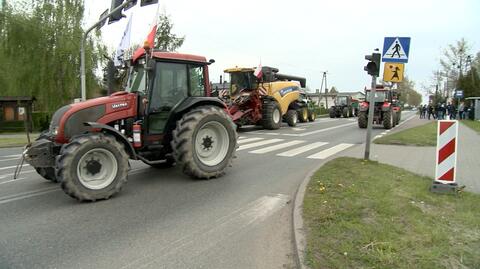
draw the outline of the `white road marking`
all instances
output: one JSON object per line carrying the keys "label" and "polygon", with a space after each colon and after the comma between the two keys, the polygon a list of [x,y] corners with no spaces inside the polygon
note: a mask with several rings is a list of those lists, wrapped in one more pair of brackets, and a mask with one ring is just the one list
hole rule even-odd
{"label": "white road marking", "polygon": [[386,135],[386,132],[385,131],[380,134],[382,135]]}
{"label": "white road marking", "polygon": [[19,158],[12,158],[8,159],[1,159],[0,162],[5,161],[19,160]]}
{"label": "white road marking", "polygon": [[[8,169],[15,168],[18,166],[16,165],[14,166],[1,167],[0,170],[4,170]],[[26,166],[31,166],[28,164],[23,164],[24,168]]]}
{"label": "white road marking", "polygon": [[8,155],[0,156],[0,158],[9,158],[16,157],[20,157],[23,155],[19,154],[14,154],[16,155]]}
{"label": "white road marking", "polygon": [[327,142],[317,142],[307,145],[294,149],[284,152],[277,154],[277,156],[292,157],[308,151],[322,146],[328,144]]}
{"label": "white road marking", "polygon": [[307,129],[305,128],[290,128],[294,131],[304,131]]}
{"label": "white road marking", "polygon": [[310,135],[325,132],[330,131],[335,129],[342,128],[348,126],[354,125],[357,123],[349,123],[341,125],[340,125],[327,128],[319,130],[313,131],[297,134],[281,134],[285,136],[290,136],[301,137]]}
{"label": "white road marking", "polygon": [[46,194],[51,192],[60,190],[61,189],[57,186],[53,187],[51,187],[33,191],[31,191],[9,195],[2,197],[0,197],[0,204],[3,204],[19,200],[33,197]]}
{"label": "white road marking", "polygon": [[241,136],[239,136],[238,139],[243,139],[247,137]]}
{"label": "white road marking", "polygon": [[4,184],[18,181],[26,179],[27,178],[16,178],[18,179],[7,180],[9,181],[0,182],[0,185]]}
{"label": "white road marking", "polygon": [[236,150],[238,151],[251,148],[265,145],[275,143],[285,141],[282,139],[269,139],[271,140],[266,140],[258,142],[251,143],[249,144],[242,145]]}
{"label": "white road marking", "polygon": [[238,141],[238,144],[243,144],[256,141],[261,140],[265,139],[264,138],[254,137],[253,138],[249,138],[241,140]]}
{"label": "white road marking", "polygon": [[[29,173],[36,172],[35,170],[28,170],[24,171],[22,170],[20,174],[22,175],[25,174]],[[0,179],[8,178],[7,177],[15,175],[13,174],[15,173],[11,173],[9,174],[2,175],[1,174]]]}
{"label": "white road marking", "polygon": [[260,149],[252,151],[251,151],[248,153],[261,154],[266,153],[277,150],[293,146],[299,144],[303,143],[306,141],[298,140],[294,140],[280,144],[275,145]]}
{"label": "white road marking", "polygon": [[375,139],[383,137],[381,136],[383,135],[378,135],[373,138]]}
{"label": "white road marking", "polygon": [[343,143],[342,143],[335,146],[317,153],[309,156],[306,158],[313,159],[325,159],[346,149],[354,145],[353,144]]}

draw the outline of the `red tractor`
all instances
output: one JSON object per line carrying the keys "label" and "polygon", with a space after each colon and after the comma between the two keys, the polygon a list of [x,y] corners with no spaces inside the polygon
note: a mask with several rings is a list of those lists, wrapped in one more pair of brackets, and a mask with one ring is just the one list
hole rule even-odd
{"label": "red tractor", "polygon": [[[394,102],[393,96],[393,92],[390,90],[382,87],[376,89],[374,100],[374,110],[373,123],[381,125],[386,129],[391,129],[397,124],[399,120],[399,116],[397,116],[398,111],[399,111]],[[365,101],[360,104],[358,118],[358,124],[360,128],[367,128],[367,124],[369,108],[369,103],[371,96],[371,90],[366,90]]]}
{"label": "red tractor", "polygon": [[156,51],[152,51],[147,47],[146,52],[139,58],[130,60],[125,90],[106,97],[101,97],[62,107],[54,113],[49,130],[42,134],[40,138],[27,148],[24,156],[26,161],[41,175],[46,179],[60,183],[62,188],[68,195],[81,201],[92,201],[109,198],[119,192],[127,180],[127,173],[129,169],[129,160],[140,160],[155,168],[169,167],[175,165],[180,166],[184,173],[195,178],[207,179],[222,176],[234,157],[237,146],[237,137],[234,124],[227,112],[227,106],[217,98],[211,96],[208,73],[208,66],[215,61],[200,56]]}

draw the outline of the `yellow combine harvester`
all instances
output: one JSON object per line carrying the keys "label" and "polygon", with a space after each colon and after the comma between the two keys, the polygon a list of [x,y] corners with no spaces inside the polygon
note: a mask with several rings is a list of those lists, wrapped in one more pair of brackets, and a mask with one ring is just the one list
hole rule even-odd
{"label": "yellow combine harvester", "polygon": [[295,126],[298,120],[297,112],[299,105],[300,88],[305,87],[306,79],[301,77],[279,74],[277,68],[267,67],[262,67],[261,71],[254,68],[231,68],[224,71],[230,75],[230,93],[231,103],[228,108],[231,115],[237,126],[248,125],[261,125],[267,129],[279,129],[283,118],[290,126]]}

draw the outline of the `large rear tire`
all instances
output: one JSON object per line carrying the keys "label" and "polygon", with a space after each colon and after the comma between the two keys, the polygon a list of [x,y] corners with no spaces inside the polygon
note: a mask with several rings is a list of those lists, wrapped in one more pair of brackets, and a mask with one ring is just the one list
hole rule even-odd
{"label": "large rear tire", "polygon": [[358,117],[358,124],[359,128],[365,129],[366,127],[367,129],[367,117],[366,112],[362,111],[363,112],[359,112]]}
{"label": "large rear tire", "polygon": [[308,121],[309,113],[307,108],[305,107],[303,107],[298,110],[298,117],[299,121],[303,123]]}
{"label": "large rear tire", "polygon": [[292,109],[290,110],[288,110],[286,114],[286,118],[287,124],[291,127],[295,127],[298,121],[298,116],[296,111]]}
{"label": "large rear tire", "polygon": [[60,180],[62,189],[70,196],[80,201],[92,201],[108,199],[120,191],[127,180],[128,166],[128,156],[124,149],[124,145],[117,141],[114,137],[100,133],[92,133],[79,136],[73,139],[70,143],[63,146],[57,160],[56,175]]}
{"label": "large rear tire", "polygon": [[220,108],[212,106],[202,106],[194,109],[187,113],[177,122],[177,126],[173,133],[173,139],[171,144],[174,151],[173,153],[178,166],[182,168],[184,173],[194,178],[207,179],[223,176],[226,168],[231,165],[237,146],[237,135],[235,129],[235,125],[229,116]]}
{"label": "large rear tire", "polygon": [[263,128],[271,130],[275,130],[280,128],[282,119],[281,111],[279,106],[277,102],[275,101],[267,101],[269,102],[263,104],[262,111],[262,124]]}
{"label": "large rear tire", "polygon": [[385,111],[383,115],[383,125],[385,129],[391,129],[394,125],[394,120],[392,111],[391,110],[389,111]]}

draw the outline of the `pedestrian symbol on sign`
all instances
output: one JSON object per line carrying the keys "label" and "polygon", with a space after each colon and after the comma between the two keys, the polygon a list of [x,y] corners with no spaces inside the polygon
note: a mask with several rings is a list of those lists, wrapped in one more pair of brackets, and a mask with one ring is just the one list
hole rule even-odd
{"label": "pedestrian symbol on sign", "polygon": [[397,54],[398,54],[399,59],[401,56],[400,52],[401,48],[400,44],[399,44],[398,40],[396,41],[395,42],[395,46],[393,48],[394,50],[391,56],[392,57],[396,56],[394,55]]}
{"label": "pedestrian symbol on sign", "polygon": [[384,73],[383,80],[387,82],[391,82],[398,83],[403,81],[404,73],[404,64],[402,63],[385,63],[384,68]]}

